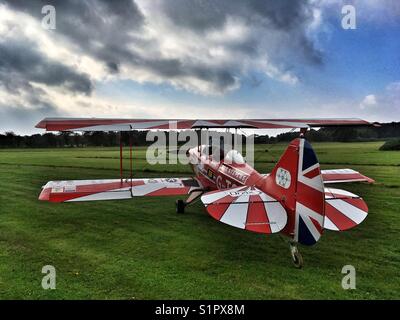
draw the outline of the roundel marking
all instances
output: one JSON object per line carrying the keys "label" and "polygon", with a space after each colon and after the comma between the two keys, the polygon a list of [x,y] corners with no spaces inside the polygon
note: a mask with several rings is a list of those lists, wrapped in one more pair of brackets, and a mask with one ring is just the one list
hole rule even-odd
{"label": "roundel marking", "polygon": [[276,184],[286,189],[287,189],[290,187],[291,183],[291,175],[289,171],[280,167],[277,170],[275,180]]}

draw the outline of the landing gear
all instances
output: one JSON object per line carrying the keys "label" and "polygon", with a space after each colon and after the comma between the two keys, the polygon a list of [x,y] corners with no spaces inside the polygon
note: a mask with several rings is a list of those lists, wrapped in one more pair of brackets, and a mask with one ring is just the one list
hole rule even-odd
{"label": "landing gear", "polygon": [[201,198],[199,197],[205,192],[202,190],[197,190],[199,191],[194,191],[191,193],[186,201],[180,199],[176,201],[176,212],[181,214],[185,212],[185,207],[194,203]]}
{"label": "landing gear", "polygon": [[291,255],[292,257],[293,262],[296,268],[300,268],[299,269],[303,267],[303,259],[297,247],[297,243],[293,242],[289,242]]}
{"label": "landing gear", "polygon": [[176,201],[176,212],[180,214],[183,214],[185,210],[186,202],[180,199]]}

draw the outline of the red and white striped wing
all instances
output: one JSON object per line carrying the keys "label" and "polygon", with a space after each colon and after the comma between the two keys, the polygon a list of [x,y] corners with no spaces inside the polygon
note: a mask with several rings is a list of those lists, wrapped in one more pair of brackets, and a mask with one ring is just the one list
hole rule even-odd
{"label": "red and white striped wing", "polygon": [[215,219],[227,224],[238,228],[260,233],[270,234],[278,232],[284,228],[287,222],[287,213],[283,206],[275,199],[254,187],[246,187],[233,188],[220,191],[220,190],[207,193],[200,198],[206,207],[207,212]]}
{"label": "red and white striped wing", "polygon": [[203,189],[200,184],[195,178],[159,178],[155,179],[124,179],[121,183],[121,179],[91,180],[52,181],[50,181],[44,186],[38,200],[54,202],[89,201],[100,200],[108,200],[129,199],[136,196],[155,196],[178,195],[186,195],[193,191]]}
{"label": "red and white striped wing", "polygon": [[357,171],[356,171],[352,169],[332,169],[328,170],[321,170],[323,180],[325,184],[330,183],[334,183],[357,182],[365,182],[372,183],[375,181],[374,180],[368,177],[363,175]]}
{"label": "red and white striped wing", "polygon": [[337,231],[345,231],[358,225],[367,217],[368,211],[368,207],[362,198],[350,192],[344,190],[331,188],[325,188],[325,211],[324,228],[327,229]]}
{"label": "red and white striped wing", "polygon": [[243,128],[266,129],[289,128],[301,128],[348,125],[369,125],[372,123],[359,119],[350,118],[348,119],[236,119],[238,120],[220,119],[117,119],[95,118],[45,118],[36,125],[37,128],[42,128],[48,131],[126,131],[142,129],[184,129],[207,128]]}

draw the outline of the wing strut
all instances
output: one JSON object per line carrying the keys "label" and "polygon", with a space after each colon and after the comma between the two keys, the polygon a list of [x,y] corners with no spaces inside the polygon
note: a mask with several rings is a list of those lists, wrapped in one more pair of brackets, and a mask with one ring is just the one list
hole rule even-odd
{"label": "wing strut", "polygon": [[123,153],[122,136],[122,132],[119,132],[119,136],[120,150],[120,178],[121,186],[123,183]]}
{"label": "wing strut", "polygon": [[133,160],[132,156],[133,152],[132,147],[133,142],[132,131],[129,132],[129,137],[130,153],[130,181],[131,189],[132,191],[132,187],[133,171]]}
{"label": "wing strut", "polygon": [[[129,157],[130,163],[130,173],[129,177],[130,183],[130,188],[132,191],[133,183],[133,140],[132,131],[130,131],[129,134],[129,149],[130,159]],[[123,149],[122,132],[119,132],[119,136],[120,154],[120,178],[121,186],[123,183]]]}

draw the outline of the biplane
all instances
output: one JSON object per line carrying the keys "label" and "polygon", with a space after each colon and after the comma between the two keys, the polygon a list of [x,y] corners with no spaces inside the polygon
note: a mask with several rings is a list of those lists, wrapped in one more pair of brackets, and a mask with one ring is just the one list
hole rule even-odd
{"label": "biplane", "polygon": [[307,129],[316,127],[339,126],[368,126],[376,124],[359,119],[255,119],[237,120],[105,119],[92,118],[86,119],[46,118],[35,126],[50,131],[106,131],[159,130],[178,129],[208,130],[213,128],[256,129],[300,129],[299,137],[290,142],[286,150],[270,173],[264,174],[258,172],[248,164],[240,152],[234,149],[225,152],[216,146],[202,143],[186,152],[195,176],[189,177],[178,177],[141,179],[133,178],[132,169],[132,143],[130,143],[130,178],[123,177],[122,164],[122,143],[120,143],[120,179],[93,180],[51,181],[43,186],[39,199],[52,202],[69,202],[128,199],[141,196],[187,196],[186,200],[176,200],[176,213],[184,213],[185,207],[200,199],[211,216],[218,221],[240,229],[265,234],[279,233],[288,237],[292,259],[296,267],[302,267],[303,261],[297,245],[315,245],[325,230],[342,231],[355,227],[365,219],[368,213],[368,207],[361,197],[350,192],[330,186],[336,183],[363,182],[372,183],[374,180],[352,169],[321,170],[317,157],[311,145],[305,138]]}

